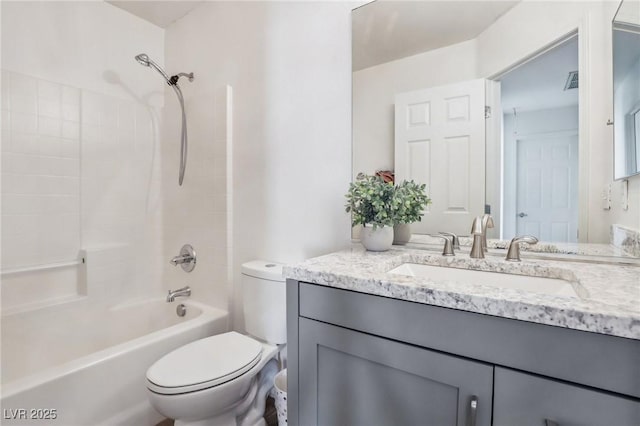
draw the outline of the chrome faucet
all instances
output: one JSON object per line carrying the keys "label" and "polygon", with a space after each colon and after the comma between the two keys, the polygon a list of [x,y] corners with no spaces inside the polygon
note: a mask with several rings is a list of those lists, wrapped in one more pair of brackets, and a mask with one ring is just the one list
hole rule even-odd
{"label": "chrome faucet", "polygon": [[471,259],[472,258],[480,259],[484,258],[483,239],[483,228],[482,223],[484,219],[479,216],[474,219],[472,226],[471,233],[473,237],[473,242],[470,254]]}
{"label": "chrome faucet", "polygon": [[512,239],[509,245],[506,260],[509,261],[517,262],[521,261],[520,256],[520,243],[534,244],[538,243],[538,239],[533,236],[519,236]]}
{"label": "chrome faucet", "polygon": [[487,237],[487,228],[494,228],[494,223],[492,217],[488,214],[484,214],[482,217],[482,248],[484,252],[488,252]]}
{"label": "chrome faucet", "polygon": [[178,297],[186,297],[191,295],[191,290],[189,286],[185,286],[185,287],[175,290],[169,290],[166,298],[166,302],[172,302]]}

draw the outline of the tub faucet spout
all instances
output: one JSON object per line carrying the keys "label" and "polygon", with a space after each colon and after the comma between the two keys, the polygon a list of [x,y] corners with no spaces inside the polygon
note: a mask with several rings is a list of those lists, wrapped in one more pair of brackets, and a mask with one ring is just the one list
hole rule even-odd
{"label": "tub faucet spout", "polygon": [[175,290],[169,290],[166,298],[166,302],[172,302],[178,297],[186,297],[191,295],[191,290],[189,286],[185,286],[185,287]]}

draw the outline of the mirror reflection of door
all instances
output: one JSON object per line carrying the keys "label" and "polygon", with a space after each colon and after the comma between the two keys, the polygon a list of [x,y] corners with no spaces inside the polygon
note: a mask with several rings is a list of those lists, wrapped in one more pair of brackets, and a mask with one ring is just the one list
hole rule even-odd
{"label": "mirror reflection of door", "polygon": [[503,196],[501,232],[502,238],[508,239],[518,235],[533,235],[544,241],[561,242],[578,242],[578,39],[575,35],[500,77],[503,118],[503,173],[502,186]]}
{"label": "mirror reflection of door", "polygon": [[547,135],[536,135],[516,139],[517,161],[517,170],[516,231],[517,235],[533,235],[543,241],[558,242],[577,242],[577,197],[578,161],[578,133],[569,131],[564,134],[560,132]]}
{"label": "mirror reflection of door", "polygon": [[412,231],[418,233],[435,233],[445,231],[463,235],[469,233],[469,227],[475,217],[484,213],[485,173],[485,119],[484,115],[485,95],[485,80],[477,79],[458,83],[396,94],[395,99],[395,176],[397,181],[410,180],[426,185],[432,203],[426,210],[422,221],[412,224]]}

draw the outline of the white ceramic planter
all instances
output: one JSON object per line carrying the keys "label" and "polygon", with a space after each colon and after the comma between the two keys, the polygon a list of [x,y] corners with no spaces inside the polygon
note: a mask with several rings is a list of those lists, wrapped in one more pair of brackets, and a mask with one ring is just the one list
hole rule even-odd
{"label": "white ceramic planter", "polygon": [[361,242],[366,249],[370,251],[386,251],[390,249],[393,242],[394,235],[393,228],[389,226],[377,226],[375,230],[374,230],[372,225],[366,224],[368,225],[363,226],[360,235]]}
{"label": "white ceramic planter", "polygon": [[398,224],[393,227],[394,234],[393,243],[395,245],[403,245],[409,242],[411,235],[411,228],[410,224]]}

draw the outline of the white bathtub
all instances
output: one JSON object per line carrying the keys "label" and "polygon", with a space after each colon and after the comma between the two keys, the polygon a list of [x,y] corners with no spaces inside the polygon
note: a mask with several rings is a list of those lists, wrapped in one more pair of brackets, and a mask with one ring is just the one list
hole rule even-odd
{"label": "white bathtub", "polygon": [[190,301],[184,301],[188,311],[184,317],[178,317],[175,311],[179,301],[170,304],[162,300],[152,300],[108,308],[85,301],[2,317],[1,400],[2,411],[0,420],[3,425],[39,424],[72,426],[117,425],[154,425],[163,418],[147,404],[145,374],[148,367],[163,355],[188,342],[228,330],[228,312]]}

